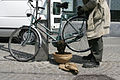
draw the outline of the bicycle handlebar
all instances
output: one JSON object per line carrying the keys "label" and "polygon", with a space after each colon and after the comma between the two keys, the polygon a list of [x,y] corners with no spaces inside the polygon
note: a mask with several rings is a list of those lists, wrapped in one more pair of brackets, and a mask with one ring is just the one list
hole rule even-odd
{"label": "bicycle handlebar", "polygon": [[[28,2],[31,6],[33,8],[37,8],[35,7],[34,6],[31,2],[33,2],[33,0],[28,0]],[[38,9],[46,9],[43,7],[38,7]]]}
{"label": "bicycle handlebar", "polygon": [[66,2],[62,3],[55,5],[60,8],[64,8],[67,9],[68,7],[69,2]]}
{"label": "bicycle handlebar", "polygon": [[28,0],[28,2],[33,2],[33,0]]}

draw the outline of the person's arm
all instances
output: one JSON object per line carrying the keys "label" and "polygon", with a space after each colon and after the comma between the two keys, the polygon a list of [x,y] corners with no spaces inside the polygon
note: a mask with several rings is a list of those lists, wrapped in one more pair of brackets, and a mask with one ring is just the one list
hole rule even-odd
{"label": "person's arm", "polygon": [[89,0],[89,2],[83,5],[81,9],[85,10],[83,11],[88,11],[94,8],[95,8],[98,3],[98,1],[96,0]]}

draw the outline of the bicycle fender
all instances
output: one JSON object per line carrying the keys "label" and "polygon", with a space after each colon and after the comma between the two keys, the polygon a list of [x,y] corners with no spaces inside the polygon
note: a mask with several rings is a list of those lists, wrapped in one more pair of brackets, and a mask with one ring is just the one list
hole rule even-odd
{"label": "bicycle fender", "polygon": [[39,48],[40,48],[42,44],[42,40],[40,32],[33,26],[32,25],[32,29],[34,29],[37,33],[37,35],[39,36],[39,40],[40,44],[39,42]]}

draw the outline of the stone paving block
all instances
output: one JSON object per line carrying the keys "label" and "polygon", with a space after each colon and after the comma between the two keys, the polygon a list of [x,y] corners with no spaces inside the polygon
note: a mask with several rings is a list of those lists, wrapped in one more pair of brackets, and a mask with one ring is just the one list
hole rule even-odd
{"label": "stone paving block", "polygon": [[116,80],[119,80],[120,76],[120,53],[119,55],[120,49],[120,38],[104,38],[104,43],[105,47],[104,48],[103,61],[99,68],[82,68],[82,65],[85,61],[82,60],[82,56],[87,55],[91,52],[82,53],[78,53],[70,51],[72,50],[67,49],[68,52],[72,52],[73,54],[73,59],[72,57],[71,62],[73,62],[77,65],[79,70],[79,74],[77,75],[73,75],[72,73],[63,71],[58,68],[58,64],[54,61],[52,57],[52,53],[56,51],[56,47],[55,49],[51,44],[49,52],[50,52],[50,61],[32,62],[21,62],[15,61],[12,57],[8,56],[10,55],[8,51],[7,44],[3,43],[0,43],[0,79],[5,80],[73,80],[73,78],[79,75],[88,75],[95,74],[100,75],[100,74],[109,76]]}

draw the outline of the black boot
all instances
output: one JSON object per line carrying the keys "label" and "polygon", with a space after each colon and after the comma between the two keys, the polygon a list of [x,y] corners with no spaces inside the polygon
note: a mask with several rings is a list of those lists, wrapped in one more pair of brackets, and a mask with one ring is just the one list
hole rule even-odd
{"label": "black boot", "polygon": [[90,68],[99,67],[100,63],[98,62],[87,62],[89,63],[84,63],[82,67],[86,68]]}
{"label": "black boot", "polygon": [[85,60],[91,60],[92,56],[93,57],[92,53],[87,56],[83,56],[82,59]]}
{"label": "black boot", "polygon": [[82,67],[86,68],[90,68],[99,67],[100,63],[96,61],[96,60],[93,56],[90,61],[86,63],[84,63]]}

